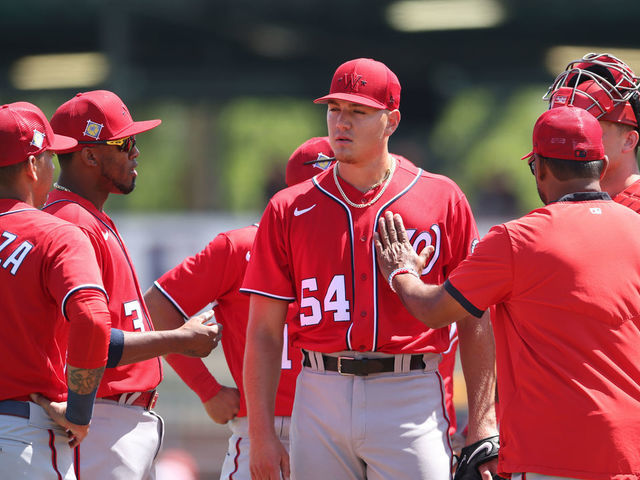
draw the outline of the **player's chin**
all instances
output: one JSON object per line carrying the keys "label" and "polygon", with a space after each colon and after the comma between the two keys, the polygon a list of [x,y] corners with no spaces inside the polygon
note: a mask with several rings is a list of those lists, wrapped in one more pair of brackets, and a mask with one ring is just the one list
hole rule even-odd
{"label": "player's chin", "polygon": [[136,185],[135,182],[135,178],[134,178],[127,184],[115,184],[116,193],[122,194],[126,195],[130,193],[134,190]]}

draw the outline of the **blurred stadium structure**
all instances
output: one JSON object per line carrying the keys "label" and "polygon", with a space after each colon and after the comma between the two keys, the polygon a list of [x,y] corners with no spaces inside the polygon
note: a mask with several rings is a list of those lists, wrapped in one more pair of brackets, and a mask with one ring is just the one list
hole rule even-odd
{"label": "blurred stadium structure", "polygon": [[[145,290],[158,275],[201,248],[219,232],[257,221],[268,197],[283,185],[284,164],[293,149],[309,137],[325,134],[324,109],[310,101],[326,92],[335,67],[349,58],[368,56],[385,62],[397,73],[402,84],[402,124],[391,140],[391,150],[434,172],[446,174],[458,182],[469,197],[483,233],[503,219],[514,217],[540,204],[522,155],[530,150],[532,124],[546,105],[540,100],[550,82],[568,62],[590,51],[611,52],[640,72],[640,41],[637,36],[640,2],[628,0],[392,0],[180,0],[27,0],[0,3],[0,103],[26,100],[36,103],[50,116],[58,105],[79,91],[103,88],[113,90],[125,100],[136,119],[163,118],[163,126],[139,137],[140,155],[138,186],[132,195],[113,198],[106,205],[126,239]],[[167,421],[166,448],[186,449],[197,461],[201,478],[215,478],[224,457],[228,430],[210,421],[196,398],[167,367],[157,409]],[[219,348],[206,361],[223,383],[233,384]]]}

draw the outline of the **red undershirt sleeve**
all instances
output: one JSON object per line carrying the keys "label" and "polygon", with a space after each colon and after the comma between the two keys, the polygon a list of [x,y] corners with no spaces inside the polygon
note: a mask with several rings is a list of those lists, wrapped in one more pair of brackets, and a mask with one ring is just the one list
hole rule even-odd
{"label": "red undershirt sleeve", "polygon": [[105,366],[107,358],[110,335],[111,320],[104,293],[96,289],[81,289],[71,295],[65,305],[65,314],[70,323],[68,350],[68,364],[72,365],[77,368],[88,369],[93,369]]}

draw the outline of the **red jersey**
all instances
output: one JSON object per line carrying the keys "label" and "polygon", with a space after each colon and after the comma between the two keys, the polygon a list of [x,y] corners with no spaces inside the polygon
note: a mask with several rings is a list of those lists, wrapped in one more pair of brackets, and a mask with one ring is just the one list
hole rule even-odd
{"label": "red jersey", "polygon": [[[228,366],[241,395],[241,403],[238,417],[247,416],[244,394],[242,373],[249,308],[249,297],[239,292],[248,262],[257,229],[255,225],[220,234],[199,253],[186,259],[182,263],[166,273],[155,282],[156,287],[169,299],[185,318],[193,316],[208,304],[213,302],[216,320],[224,326],[222,341],[223,349]],[[301,353],[299,349],[291,349],[288,343],[286,328],[280,380],[276,395],[275,416],[291,416],[295,388],[295,381],[301,367]]]}
{"label": "red jersey", "polygon": [[478,316],[491,305],[495,305],[494,331],[496,339],[500,419],[500,439],[499,470],[506,473],[531,472],[554,476],[589,479],[638,478],[640,470],[640,281],[640,216],[612,201],[606,193],[591,192],[568,195],[517,220],[494,227],[478,245],[474,253],[452,273],[444,287],[469,311]]}
{"label": "red jersey", "polygon": [[[104,212],[100,211],[89,201],[73,193],[53,189],[49,194],[44,210],[49,213],[77,225],[88,236],[96,255],[101,272],[103,283],[108,295],[108,306],[111,316],[112,327],[126,331],[141,331],[154,330],[145,304],[136,273],[126,248],[113,222]],[[147,360],[127,365],[106,369],[99,387],[97,396],[102,397],[131,392],[136,392],[153,390],[162,380],[162,369],[160,357]]]}
{"label": "red jersey", "polygon": [[624,190],[613,197],[614,201],[634,210],[635,212],[640,213],[640,179],[632,184]]}
{"label": "red jersey", "polygon": [[87,239],[77,227],[38,210],[23,202],[12,199],[0,199],[0,302],[2,306],[1,324],[3,341],[0,350],[0,400],[13,399],[27,400],[30,393],[39,392],[52,401],[66,401],[67,385],[65,371],[69,325],[65,318],[65,303],[71,294],[81,289],[96,289],[104,292],[101,277],[95,262],[93,251]]}
{"label": "red jersey", "polygon": [[[377,351],[393,354],[433,352],[442,353],[449,348],[449,328],[432,330],[409,314],[378,270],[373,239],[378,219],[387,209],[401,214],[411,242],[418,251],[430,244],[436,246],[434,256],[422,273],[423,280],[430,283],[442,283],[448,275],[469,252],[478,234],[468,202],[455,183],[445,177],[424,172],[409,162],[399,162],[386,190],[374,204],[365,208],[350,207],[338,190],[333,174],[333,167],[310,180],[280,191],[271,199],[262,218],[243,285],[242,291],[299,303],[299,313],[293,320],[289,332],[294,346],[326,353],[348,350],[361,351]],[[370,201],[380,193],[381,186],[364,194],[342,180],[338,179],[347,196],[362,203]]]}

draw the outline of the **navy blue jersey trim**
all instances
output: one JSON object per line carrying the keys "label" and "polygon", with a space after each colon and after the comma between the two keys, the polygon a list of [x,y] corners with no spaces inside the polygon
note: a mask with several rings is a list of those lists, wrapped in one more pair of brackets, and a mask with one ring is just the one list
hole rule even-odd
{"label": "navy blue jersey trim", "polygon": [[447,279],[444,283],[444,287],[447,292],[464,308],[472,315],[478,318],[482,317],[484,311],[477,308],[462,295]]}
{"label": "navy blue jersey trim", "polygon": [[324,194],[335,201],[342,206],[346,213],[348,218],[348,229],[350,241],[351,264],[352,292],[350,311],[350,318],[351,324],[346,333],[345,340],[346,350],[353,350],[351,342],[351,331],[354,321],[353,317],[354,311],[352,310],[356,303],[355,268],[354,234],[353,229],[353,219],[349,207],[337,197],[321,187],[314,176],[312,179],[313,184]]}
{"label": "navy blue jersey trim", "polygon": [[561,197],[554,202],[578,202],[583,201],[606,200],[612,200],[607,192],[577,192],[568,194]]}
{"label": "navy blue jersey trim", "polygon": [[[374,302],[374,327],[372,351],[376,351],[378,343],[378,320],[379,304],[377,266],[377,259],[375,249],[374,247],[372,251],[373,258],[373,262]],[[377,232],[378,228],[378,221],[388,207],[390,205],[398,199],[406,194],[417,182],[422,174],[422,169],[419,169],[414,179],[401,191],[384,204],[381,207],[376,214],[374,224],[374,232]]]}

